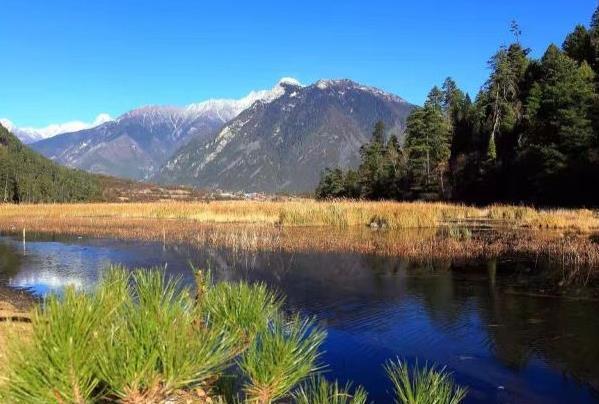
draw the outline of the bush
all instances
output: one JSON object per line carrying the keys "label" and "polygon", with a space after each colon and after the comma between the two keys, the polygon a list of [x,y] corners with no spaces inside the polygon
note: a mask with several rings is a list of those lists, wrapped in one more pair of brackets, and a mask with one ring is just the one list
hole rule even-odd
{"label": "bush", "polygon": [[444,368],[437,370],[435,366],[430,366],[426,365],[420,369],[417,363],[411,373],[406,363],[399,360],[395,361],[389,361],[385,366],[385,370],[394,385],[395,404],[458,404],[466,397],[467,390],[459,386],[455,386],[449,375]]}
{"label": "bush", "polygon": [[[194,296],[176,280],[168,280],[160,270],[137,270],[130,272],[120,267],[112,267],[92,294],[68,288],[62,296],[51,296],[34,312],[32,337],[9,340],[6,380],[0,387],[0,402],[20,403],[45,402],[71,403],[108,402],[142,403],[151,402],[203,402],[209,394],[215,402],[248,402],[269,403],[284,398],[291,398],[299,404],[364,404],[368,397],[360,386],[351,393],[351,384],[341,386],[315,375],[323,368],[317,363],[325,333],[310,319],[284,316],[281,311],[281,300],[263,285],[227,284],[210,285],[209,278],[198,273],[200,289]],[[438,403],[457,404],[465,397],[465,390],[455,386],[443,369],[437,371],[434,367],[416,368],[411,374],[403,362],[386,364],[387,372],[394,384],[397,403]]]}
{"label": "bush", "polygon": [[312,320],[303,320],[298,317],[294,317],[289,321],[279,318],[272,322],[266,331],[260,334],[240,359],[239,365],[247,379],[244,390],[251,401],[262,403],[269,403],[286,395],[300,382],[319,369],[316,362],[319,356],[318,350],[325,337],[325,333],[314,326]]}
{"label": "bush", "polygon": [[307,382],[302,385],[293,393],[293,397],[296,404],[365,404],[367,400],[367,392],[361,387],[357,387],[354,392],[351,392],[351,383],[348,383],[344,386],[340,386],[338,382],[329,382],[322,377],[312,377]]}
{"label": "bush", "polygon": [[208,289],[202,297],[202,307],[208,322],[211,326],[223,329],[236,336],[240,339],[240,350],[245,350],[254,339],[257,334],[266,330],[270,321],[277,315],[281,307],[283,300],[273,293],[263,284],[251,285],[244,283],[226,283],[222,282]]}

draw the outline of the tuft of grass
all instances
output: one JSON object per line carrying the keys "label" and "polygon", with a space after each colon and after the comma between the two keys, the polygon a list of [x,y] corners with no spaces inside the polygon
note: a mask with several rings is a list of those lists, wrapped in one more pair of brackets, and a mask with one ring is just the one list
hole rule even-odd
{"label": "tuft of grass", "polygon": [[259,335],[242,356],[239,361],[239,366],[247,380],[244,390],[249,401],[264,404],[270,403],[288,395],[296,385],[319,369],[317,362],[319,355],[319,348],[325,337],[325,332],[316,327],[312,320],[303,320],[296,316],[289,321],[279,318],[272,321],[267,330]]}
{"label": "tuft of grass", "polygon": [[337,381],[329,382],[321,376],[313,376],[293,393],[293,399],[296,404],[365,404],[367,401],[367,392],[359,385],[353,392],[351,382],[341,386]]}
{"label": "tuft of grass", "polygon": [[410,371],[407,364],[398,359],[395,361],[388,361],[384,367],[387,374],[393,384],[394,388],[395,404],[458,404],[463,401],[467,393],[466,389],[455,385],[449,374],[442,367],[439,371],[434,365],[430,366],[426,365],[420,369],[417,363],[412,371]]}

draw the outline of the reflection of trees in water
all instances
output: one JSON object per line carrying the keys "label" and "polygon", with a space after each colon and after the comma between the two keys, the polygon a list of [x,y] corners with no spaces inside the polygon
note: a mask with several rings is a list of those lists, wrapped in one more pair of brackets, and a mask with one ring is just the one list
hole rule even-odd
{"label": "reflection of trees in water", "polygon": [[590,383],[595,390],[599,389],[599,367],[596,362],[599,357],[599,346],[596,341],[599,334],[599,325],[596,320],[596,304],[589,302],[568,301],[564,299],[542,298],[535,298],[503,293],[494,293],[491,298],[479,295],[477,300],[480,310],[480,316],[488,326],[488,333],[495,355],[506,365],[516,369],[522,369],[532,356],[536,355],[573,376]]}
{"label": "reflection of trees in water", "polygon": [[595,390],[599,390],[599,367],[596,362],[599,357],[599,346],[596,342],[599,331],[599,323],[596,319],[596,303],[570,300],[562,298],[543,298],[506,293],[505,285],[499,278],[496,260],[486,263],[486,272],[481,272],[481,266],[464,266],[447,271],[442,265],[436,274],[427,279],[407,277],[406,286],[410,293],[416,293],[420,296],[429,316],[440,328],[457,326],[468,302],[472,301],[486,330],[490,347],[497,359],[510,368],[517,370],[523,369],[533,356],[537,356],[576,378],[591,384]]}
{"label": "reflection of trees in water", "polygon": [[21,256],[15,253],[13,247],[10,247],[4,244],[0,244],[0,280],[13,276],[17,273],[20,267],[21,263]]}

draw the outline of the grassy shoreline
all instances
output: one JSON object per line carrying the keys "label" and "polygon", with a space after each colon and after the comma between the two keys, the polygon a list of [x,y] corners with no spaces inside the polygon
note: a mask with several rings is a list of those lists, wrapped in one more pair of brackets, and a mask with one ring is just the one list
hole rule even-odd
{"label": "grassy shoreline", "polygon": [[242,201],[101,204],[0,205],[0,232],[18,234],[22,232],[112,238],[127,240],[159,241],[165,244],[188,244],[200,247],[222,247],[240,251],[329,252],[348,252],[386,256],[400,256],[414,261],[487,259],[511,257],[547,264],[558,269],[561,274],[557,283],[564,285],[594,282],[599,276],[599,249],[592,235],[599,225],[599,219],[594,212],[587,210],[564,210],[542,211],[524,207],[496,206],[482,208],[436,203],[417,203],[297,200],[281,202]]}
{"label": "grassy shoreline", "polygon": [[560,229],[587,232],[599,230],[599,214],[587,209],[569,210],[565,209],[539,210],[527,207],[500,205],[481,207],[442,203],[403,202],[333,201],[318,201],[306,199],[287,201],[239,201],[183,202],[118,203],[58,204],[20,205],[6,204],[0,205],[0,221],[12,220],[23,217],[36,220],[87,218],[91,220],[100,218],[127,219],[165,219],[218,224],[229,223],[261,225],[276,225],[286,227],[309,226],[327,226],[344,228],[369,225],[394,229],[407,228],[429,228],[450,224],[480,225],[548,229]]}

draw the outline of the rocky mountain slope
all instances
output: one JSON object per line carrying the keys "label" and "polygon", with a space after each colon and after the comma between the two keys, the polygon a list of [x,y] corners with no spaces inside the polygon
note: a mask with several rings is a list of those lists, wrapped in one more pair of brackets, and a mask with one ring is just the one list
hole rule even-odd
{"label": "rocky mountain slope", "polygon": [[56,124],[52,124],[45,127],[38,128],[28,127],[18,127],[9,120],[5,118],[0,118],[0,123],[21,141],[25,144],[29,144],[56,136],[60,134],[78,131],[91,128],[113,120],[107,113],[100,113],[92,122],[72,121]]}
{"label": "rocky mountain slope", "polygon": [[273,89],[253,92],[240,100],[210,100],[184,107],[166,106],[147,106],[133,110],[114,120],[89,129],[60,135],[31,144],[32,148],[58,163],[96,173],[141,180],[150,178],[178,149],[193,139],[201,140],[212,139],[223,125],[258,100],[269,100],[283,92],[281,85],[277,84]]}
{"label": "rocky mountain slope", "polygon": [[308,86],[301,86],[297,81],[287,80],[278,84],[282,90],[268,98],[258,100],[225,125],[215,136],[198,136],[174,154],[153,178],[157,181],[228,190],[235,190],[271,192],[311,192],[317,184],[321,171],[328,167],[349,167],[358,165],[360,147],[369,140],[374,124],[381,119],[389,132],[402,136],[407,116],[415,107],[399,97],[371,87],[364,86],[349,80],[322,80]]}

